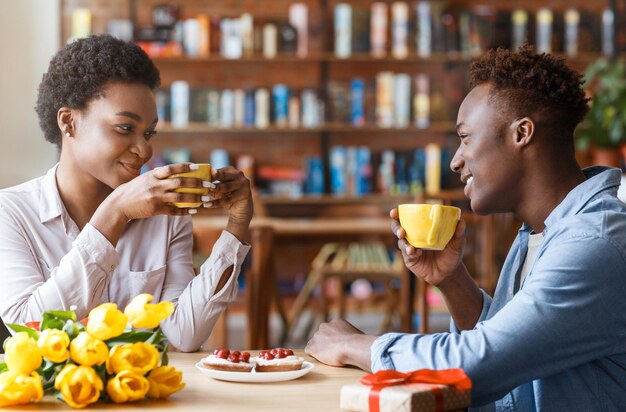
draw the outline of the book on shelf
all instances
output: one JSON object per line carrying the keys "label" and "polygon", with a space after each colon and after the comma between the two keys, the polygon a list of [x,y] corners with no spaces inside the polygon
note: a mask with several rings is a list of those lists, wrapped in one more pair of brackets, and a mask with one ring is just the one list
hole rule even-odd
{"label": "book on shelf", "polygon": [[368,8],[355,6],[352,8],[351,37],[351,53],[368,53],[370,50],[370,12]]}
{"label": "book on shelf", "polygon": [[321,195],[325,193],[324,174],[324,167],[322,158],[319,156],[305,156],[304,160],[306,177],[305,184],[305,192],[308,194],[317,195]]}
{"label": "book on shelf", "polygon": [[207,122],[208,102],[208,95],[207,88],[195,88],[190,90],[189,117],[189,122]]}
{"label": "book on shelf", "polygon": [[288,104],[288,126],[291,128],[298,128],[300,125],[300,101],[298,97],[294,95],[289,97]]}
{"label": "book on shelf", "polygon": [[359,78],[356,78],[351,81],[350,93],[351,101],[351,123],[353,126],[360,127],[365,124],[364,101],[365,87],[363,79]]}
{"label": "book on shelf", "polygon": [[613,56],[615,53],[615,16],[613,10],[609,9],[602,10],[602,26],[601,34],[602,45],[601,47],[602,53],[608,56]]}
{"label": "book on shelf", "polygon": [[401,59],[407,57],[408,53],[409,21],[409,10],[407,2],[396,1],[391,4],[391,17],[392,21],[391,26],[392,31],[391,34],[391,53],[393,57]]}
{"label": "book on shelf", "polygon": [[191,159],[190,152],[189,148],[178,147],[180,148],[165,148],[163,151],[163,159],[166,164],[189,162]]}
{"label": "book on shelf", "polygon": [[554,19],[552,10],[546,8],[542,8],[537,11],[536,20],[536,33],[535,44],[538,53],[550,53],[552,50],[552,31],[553,19]]}
{"label": "book on shelf", "polygon": [[250,89],[245,91],[244,104],[245,105],[244,112],[244,125],[247,127],[253,127],[255,124],[255,115],[256,111],[255,102],[255,91]]}
{"label": "book on shelf", "polygon": [[245,56],[251,56],[254,51],[254,21],[253,16],[249,13],[243,13],[240,17],[240,31],[242,50],[242,54]]}
{"label": "book on shelf", "polygon": [[411,78],[409,74],[399,73],[394,75],[393,106],[394,127],[399,128],[405,128],[409,126],[410,120],[411,94]]}
{"label": "book on shelf", "polygon": [[438,144],[430,143],[425,146],[425,190],[427,194],[432,195],[439,193],[441,189],[442,153],[441,148]]}
{"label": "book on shelf", "polygon": [[157,108],[157,112],[158,118],[160,122],[170,122],[171,120],[170,116],[171,110],[170,101],[171,103],[171,95],[169,91],[163,88],[156,90],[155,95],[155,100]]}
{"label": "book on shelf", "polygon": [[516,50],[524,43],[529,41],[528,32],[528,21],[529,19],[527,11],[522,9],[515,9],[511,14],[511,50]]}
{"label": "book on shelf", "polygon": [[220,95],[220,119],[219,123],[220,127],[225,128],[229,128],[233,127],[234,123],[234,111],[235,109],[234,94],[233,90],[229,89],[223,89]]}
{"label": "book on shelf", "polygon": [[234,108],[233,113],[233,125],[236,127],[243,127],[245,120],[245,94],[244,90],[239,88],[234,90],[233,95],[233,100],[234,98],[233,105]]}
{"label": "book on shelf", "polygon": [[578,54],[578,35],[579,31],[578,29],[580,21],[580,13],[575,9],[567,9],[564,14],[564,48],[565,53],[569,56],[574,56]]}
{"label": "book on shelf", "polygon": [[334,14],[334,47],[335,55],[340,58],[345,58],[350,56],[352,52],[351,48],[352,46],[352,41],[351,37],[352,33],[352,6],[347,3],[339,3],[335,5]]}
{"label": "book on shelf", "polygon": [[394,78],[394,73],[386,71],[385,72],[381,72],[376,75],[376,124],[382,128],[389,128],[394,125],[393,106]]}
{"label": "book on shelf", "polygon": [[289,23],[297,30],[297,43],[296,54],[300,57],[306,57],[308,53],[308,6],[304,3],[292,3],[289,7]]}
{"label": "book on shelf", "polygon": [[238,59],[242,57],[243,51],[243,43],[241,33],[241,20],[238,18],[225,18],[221,20],[220,28],[221,26],[221,55],[226,58],[231,59]]}
{"label": "book on shelf", "polygon": [[301,92],[301,96],[302,126],[306,128],[311,128],[318,127],[320,123],[319,116],[318,117],[319,111],[319,106],[317,94],[314,90],[310,89],[306,89]]}
{"label": "book on shelf", "polygon": [[213,88],[209,88],[207,91],[207,123],[212,126],[219,127],[220,119],[220,95],[219,91]]}
{"label": "book on shelf", "polygon": [[270,118],[270,100],[269,91],[264,88],[258,88],[255,93],[255,127],[259,129],[264,129],[269,126]]}
{"label": "book on shelf", "polygon": [[432,28],[431,1],[418,1],[415,8],[416,16],[415,30],[416,40],[416,54],[421,57],[427,57],[431,55],[432,51]]}
{"label": "book on shelf", "polygon": [[133,22],[129,19],[110,19],[107,24],[107,33],[121,40],[126,41],[132,41],[134,37],[134,27]]}
{"label": "book on shelf", "polygon": [[351,93],[347,84],[341,81],[329,81],[327,88],[329,118],[332,123],[349,123],[351,114],[350,100],[350,95]]}
{"label": "book on shelf", "polygon": [[182,22],[183,33],[183,37],[182,41],[184,53],[190,57],[196,57],[200,56],[200,48],[201,32],[200,23],[198,19],[194,18],[189,18]]}
{"label": "book on shelf", "polygon": [[413,113],[414,125],[418,128],[427,128],[430,123],[430,81],[428,75],[423,73],[418,73],[414,77]]}
{"label": "book on shelf", "polygon": [[273,121],[276,126],[281,127],[285,127],[288,125],[289,107],[288,103],[289,101],[289,90],[287,86],[283,84],[276,84],[272,89],[273,117]]}
{"label": "book on shelf", "polygon": [[388,7],[386,3],[380,2],[375,2],[371,5],[370,22],[370,51],[372,56],[377,58],[386,56],[387,51],[388,14]]}
{"label": "book on shelf", "polygon": [[181,80],[177,80],[172,83],[171,88],[171,122],[173,127],[186,127],[189,122],[189,108],[190,90],[188,82]]}
{"label": "book on shelf", "polygon": [[330,187],[332,195],[344,195],[347,191],[346,173],[347,157],[347,152],[344,146],[334,146],[330,148],[329,159],[330,183]]}
{"label": "book on shelf", "polygon": [[211,150],[210,155],[210,162],[212,166],[216,169],[220,169],[226,167],[230,164],[229,155],[227,150],[219,148]]}
{"label": "book on shelf", "polygon": [[264,58],[270,59],[275,57],[277,53],[278,43],[278,34],[276,25],[272,23],[268,23],[263,26],[262,36],[263,54]]}
{"label": "book on shelf", "polygon": [[207,57],[211,54],[210,45],[210,19],[208,15],[204,14],[199,14],[196,18],[198,22],[198,55],[201,57]]}
{"label": "book on shelf", "polygon": [[91,11],[87,8],[77,8],[72,10],[70,20],[70,35],[71,39],[76,39],[85,37],[89,36],[92,32],[92,15]]}
{"label": "book on shelf", "polygon": [[297,50],[297,31],[290,23],[284,22],[277,25],[278,50],[282,53],[289,54],[295,54]]}

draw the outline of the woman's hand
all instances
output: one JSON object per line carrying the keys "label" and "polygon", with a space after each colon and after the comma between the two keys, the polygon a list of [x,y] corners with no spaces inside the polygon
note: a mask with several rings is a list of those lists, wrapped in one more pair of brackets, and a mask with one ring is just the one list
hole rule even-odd
{"label": "woman's hand", "polygon": [[253,215],[253,205],[252,196],[249,179],[240,171],[231,166],[212,171],[212,178],[214,182],[214,187],[209,189],[209,195],[212,199],[204,206],[213,207],[218,206],[226,209],[228,213],[229,219],[226,229],[241,241],[244,242],[249,238],[249,224]]}
{"label": "woman's hand", "polygon": [[406,239],[406,233],[399,223],[398,210],[395,208],[390,211],[390,216],[392,219],[391,228],[393,232],[398,238],[398,247],[402,253],[405,264],[409,270],[428,283],[435,286],[439,285],[440,283],[454,272],[462,262],[464,243],[465,222],[461,219],[457,226],[454,236],[442,251],[417,249],[410,245]]}
{"label": "woman's hand", "polygon": [[179,193],[174,190],[184,188],[195,188],[201,191],[206,190],[210,183],[197,178],[187,177],[180,177],[168,178],[173,175],[192,171],[194,166],[192,163],[178,163],[155,168],[117,187],[105,201],[102,205],[112,206],[120,212],[126,220],[145,218],[161,214],[174,215],[184,215],[196,213],[195,209],[189,208],[177,208],[173,203],[185,202],[202,204],[202,194]]}

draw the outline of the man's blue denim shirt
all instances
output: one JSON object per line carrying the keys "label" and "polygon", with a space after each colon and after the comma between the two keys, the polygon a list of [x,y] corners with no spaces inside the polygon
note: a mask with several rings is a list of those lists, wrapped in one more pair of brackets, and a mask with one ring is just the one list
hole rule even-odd
{"label": "man's blue denim shirt", "polygon": [[525,257],[531,228],[525,224],[521,228],[504,263],[493,300],[483,291],[483,308],[478,324],[471,330],[459,332],[452,323],[451,332],[426,335],[390,333],[379,337],[372,346],[372,370],[393,369],[401,370],[463,368],[473,382],[472,406],[482,411],[626,411],[626,206],[616,198],[621,176],[620,170],[601,167],[585,168],[587,180],[572,190],[546,219],[543,242],[533,265],[516,294],[514,290],[515,280]]}

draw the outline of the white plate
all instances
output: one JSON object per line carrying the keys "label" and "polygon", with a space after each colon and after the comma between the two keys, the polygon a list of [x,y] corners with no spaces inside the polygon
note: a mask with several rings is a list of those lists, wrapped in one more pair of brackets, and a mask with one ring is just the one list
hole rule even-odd
{"label": "white plate", "polygon": [[313,369],[314,365],[310,362],[304,361],[301,369],[292,371],[270,372],[237,372],[214,370],[203,367],[200,362],[195,364],[196,368],[202,373],[212,378],[225,381],[238,382],[258,383],[267,382],[275,382],[291,380],[299,378],[305,375]]}

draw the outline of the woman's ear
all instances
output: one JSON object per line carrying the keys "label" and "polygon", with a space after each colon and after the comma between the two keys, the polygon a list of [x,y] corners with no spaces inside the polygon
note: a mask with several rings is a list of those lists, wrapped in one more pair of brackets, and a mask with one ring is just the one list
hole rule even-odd
{"label": "woman's ear", "polygon": [[58,125],[63,137],[70,137],[74,136],[75,129],[74,126],[74,115],[72,109],[65,107],[61,107],[57,113],[57,121]]}
{"label": "woman's ear", "polygon": [[524,117],[514,121],[513,126],[513,137],[516,144],[521,146],[525,146],[529,144],[534,136],[534,124],[533,120],[528,117]]}

